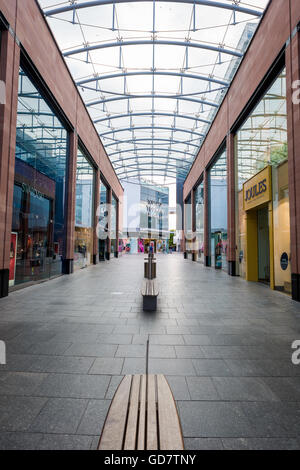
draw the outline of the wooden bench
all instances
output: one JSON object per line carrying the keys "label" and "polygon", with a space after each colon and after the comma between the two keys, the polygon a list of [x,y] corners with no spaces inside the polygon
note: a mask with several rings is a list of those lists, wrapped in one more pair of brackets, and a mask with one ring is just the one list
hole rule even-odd
{"label": "wooden bench", "polygon": [[143,282],[142,288],[141,290],[143,298],[143,310],[148,311],[156,311],[157,305],[157,297],[159,292],[157,283],[155,279],[145,279]]}
{"label": "wooden bench", "polygon": [[121,382],[115,394],[106,418],[97,450],[183,450],[184,447],[180,423],[175,402],[172,393],[164,375],[126,375]]}

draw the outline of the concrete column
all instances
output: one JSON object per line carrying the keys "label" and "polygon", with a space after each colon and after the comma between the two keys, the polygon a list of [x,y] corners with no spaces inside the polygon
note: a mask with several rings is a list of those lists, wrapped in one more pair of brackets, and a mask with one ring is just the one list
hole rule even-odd
{"label": "concrete column", "polygon": [[0,297],[8,296],[11,233],[13,202],[14,176],[15,170],[16,130],[18,90],[19,67],[20,61],[20,49],[12,33],[4,30],[1,35],[0,70],[1,91],[0,110]]}
{"label": "concrete column", "polygon": [[204,266],[209,267],[211,266],[211,260],[209,244],[209,228],[210,224],[209,223],[209,177],[208,170],[205,169],[204,172],[203,176],[204,190]]}
{"label": "concrete column", "polygon": [[65,217],[65,249],[64,251],[65,255],[63,261],[63,274],[69,274],[73,273],[74,250],[75,236],[75,216],[76,194],[76,176],[77,162],[78,142],[77,133],[72,131],[69,135],[69,152],[67,164],[66,196]]}
{"label": "concrete column", "polygon": [[228,243],[227,253],[228,269],[228,274],[232,276],[236,276],[236,233],[235,210],[235,200],[236,196],[235,179],[235,150],[234,143],[235,141],[233,133],[228,133],[226,142],[227,162],[227,221]]}
{"label": "concrete column", "polygon": [[93,219],[93,264],[97,264],[99,260],[99,242],[97,234],[97,226],[99,218],[97,215],[97,211],[99,207],[100,203],[100,171],[99,167],[95,170],[94,177],[94,196]]}
{"label": "concrete column", "polygon": [[108,222],[108,234],[106,248],[106,259],[109,260],[110,260],[111,254],[111,214],[112,194],[112,190],[110,186],[107,191],[107,200],[108,208],[107,206],[108,212],[108,216],[107,214]]}
{"label": "concrete column", "polygon": [[298,29],[293,32],[290,42],[287,46],[286,51],[287,92],[287,118],[288,140],[288,155],[289,177],[290,220],[291,240],[291,260],[292,282],[292,298],[297,301],[300,301],[300,131],[300,106],[299,102],[300,76],[300,41]]}

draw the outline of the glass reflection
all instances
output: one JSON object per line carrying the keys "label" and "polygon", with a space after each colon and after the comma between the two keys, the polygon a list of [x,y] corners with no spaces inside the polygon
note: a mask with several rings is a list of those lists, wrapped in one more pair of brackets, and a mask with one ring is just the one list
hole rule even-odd
{"label": "glass reflection", "polygon": [[60,121],[22,68],[20,68],[18,97],[15,164],[15,180],[13,206],[13,216],[10,257],[10,286],[29,281],[35,281],[62,273],[62,260],[64,253],[64,232],[66,163],[67,155],[67,133]]}
{"label": "glass reflection", "polygon": [[75,239],[74,262],[74,269],[82,268],[92,263],[93,243],[93,198],[94,176],[94,169],[80,149],[78,149],[76,179],[76,199],[75,222]]}

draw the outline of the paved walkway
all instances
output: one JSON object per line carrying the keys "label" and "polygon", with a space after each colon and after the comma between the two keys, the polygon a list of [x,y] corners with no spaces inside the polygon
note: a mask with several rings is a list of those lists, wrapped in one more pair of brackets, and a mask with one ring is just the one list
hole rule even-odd
{"label": "paved walkway", "polygon": [[18,291],[0,301],[0,339],[5,340],[8,352],[7,366],[0,366],[0,449],[88,449],[96,446],[111,398],[123,374],[146,372],[146,340],[150,337],[149,372],[166,374],[179,409],[187,449],[300,449],[300,367],[291,363],[291,343],[300,337],[300,306],[284,295],[257,284],[249,283],[183,259],[182,255],[158,255],[158,278],[161,286],[157,313],[142,313],[140,287],[143,270],[143,256],[130,255],[80,271],[71,276],[66,276]]}

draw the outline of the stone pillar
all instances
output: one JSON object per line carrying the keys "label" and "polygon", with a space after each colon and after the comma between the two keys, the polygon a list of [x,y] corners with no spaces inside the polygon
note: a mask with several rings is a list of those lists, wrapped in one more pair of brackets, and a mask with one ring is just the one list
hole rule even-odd
{"label": "stone pillar", "polygon": [[95,170],[94,177],[94,196],[93,219],[93,264],[97,264],[99,260],[99,242],[97,234],[97,226],[99,219],[98,215],[97,217],[97,213],[100,203],[100,171],[99,167]]}
{"label": "stone pillar", "polygon": [[236,276],[236,235],[235,200],[236,196],[235,185],[235,142],[234,135],[230,132],[227,136],[226,144],[227,164],[227,221],[228,243],[227,253],[228,269],[228,274],[232,276]]}
{"label": "stone pillar", "polygon": [[77,163],[78,141],[76,132],[71,132],[69,135],[69,153],[67,163],[66,197],[65,216],[65,249],[64,251],[65,255],[63,261],[63,274],[69,274],[73,273],[74,250],[75,236],[75,216],[76,194],[76,175]]}
{"label": "stone pillar", "polygon": [[208,170],[205,169],[204,172],[203,176],[204,192],[204,266],[209,267],[211,266],[211,259],[209,241],[209,225],[210,227],[209,220],[209,177]]}
{"label": "stone pillar", "polygon": [[109,260],[110,260],[111,254],[111,213],[112,195],[112,191],[111,187],[108,187],[107,192],[107,210],[108,230],[107,234],[106,253],[106,259]]}
{"label": "stone pillar", "polygon": [[292,298],[297,301],[300,301],[300,131],[300,106],[299,102],[300,92],[300,60],[299,56],[300,52],[300,48],[299,27],[292,34],[291,41],[287,44],[286,53],[287,91],[287,118],[288,140],[288,155],[289,177],[290,220],[291,240],[291,261],[292,283]]}
{"label": "stone pillar", "polygon": [[18,87],[20,56],[20,49],[12,32],[4,31],[1,34],[0,67],[1,95],[0,104],[0,297],[8,296],[9,280],[10,251],[13,201],[15,162],[16,136],[17,107],[18,97]]}

